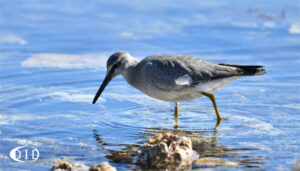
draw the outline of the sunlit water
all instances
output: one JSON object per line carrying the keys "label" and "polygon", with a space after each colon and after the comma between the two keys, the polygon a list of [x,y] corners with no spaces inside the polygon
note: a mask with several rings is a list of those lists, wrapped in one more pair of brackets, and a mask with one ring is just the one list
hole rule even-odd
{"label": "sunlit water", "polygon": [[[114,150],[118,151],[129,145],[139,145],[159,132],[173,132],[199,139],[202,143],[194,145],[194,149],[203,157],[214,157],[236,163],[230,167],[241,169],[276,170],[289,170],[300,156],[300,96],[300,5],[296,0],[276,2],[244,1],[243,3],[236,1],[221,2],[217,1],[202,2],[190,1],[179,2],[167,1],[135,2],[131,4],[125,2],[63,1],[26,1],[0,0],[0,159],[0,170],[22,169],[35,170],[48,170],[58,158],[87,165],[108,161],[119,170],[140,168],[134,164],[113,162],[105,156]],[[105,75],[105,67],[107,56],[118,50],[127,50],[134,56],[141,58],[148,55],[171,53],[193,55],[209,61],[243,64],[257,64],[266,66],[268,74],[262,76],[242,78],[233,82],[215,94],[221,115],[229,119],[221,122],[218,130],[214,130],[216,120],[211,102],[206,97],[179,104],[179,127],[174,129],[173,104],[152,99],[127,84],[122,77],[118,77],[111,82],[96,105],[90,103]],[[37,146],[41,157],[35,162],[18,163],[9,158],[10,149],[24,145]],[[192,168],[207,167],[225,168],[230,166],[201,166],[194,164]]]}

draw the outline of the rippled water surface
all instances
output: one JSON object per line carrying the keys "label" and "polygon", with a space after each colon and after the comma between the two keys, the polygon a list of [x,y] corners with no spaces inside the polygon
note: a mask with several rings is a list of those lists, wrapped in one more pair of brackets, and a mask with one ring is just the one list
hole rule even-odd
{"label": "rippled water surface", "polygon": [[[108,161],[120,170],[140,168],[129,162],[116,162],[105,156],[132,145],[139,145],[159,132],[171,132],[195,138],[194,149],[203,157],[213,157],[230,162],[231,165],[211,165],[201,166],[193,163],[193,169],[202,168],[227,168],[263,170],[289,170],[300,156],[300,99],[300,2],[295,0],[273,2],[267,1],[211,1],[207,2],[189,1],[134,1],[130,3],[123,1],[69,1],[0,0],[0,170],[22,169],[33,170],[48,170],[56,159],[62,159],[87,165]],[[136,57],[141,58],[149,55],[170,53],[192,55],[209,61],[239,64],[257,64],[266,66],[268,74],[262,76],[242,78],[231,83],[215,94],[221,115],[227,117],[215,131],[214,127],[216,122],[213,108],[209,99],[203,98],[179,104],[179,127],[174,129],[173,104],[153,99],[130,87],[120,75],[110,83],[95,106],[91,102],[106,73],[105,67],[108,56],[117,50],[126,50]],[[35,162],[18,163],[9,158],[10,149],[24,145],[37,146],[41,157]]]}

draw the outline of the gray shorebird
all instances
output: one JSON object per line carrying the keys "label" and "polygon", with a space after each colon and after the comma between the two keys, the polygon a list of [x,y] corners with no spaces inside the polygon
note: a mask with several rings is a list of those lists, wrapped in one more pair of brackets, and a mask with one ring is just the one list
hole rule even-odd
{"label": "gray shorebird", "polygon": [[178,102],[181,102],[193,100],[202,96],[208,97],[212,102],[217,118],[217,126],[222,119],[227,119],[221,117],[213,94],[215,92],[230,82],[238,78],[245,76],[262,75],[266,73],[262,66],[256,65],[236,65],[224,63],[216,63],[203,60],[190,56],[169,54],[163,55],[157,55],[149,56],[140,61],[133,57],[127,52],[116,52],[110,56],[107,62],[107,73],[103,82],[93,100],[93,104],[95,104],[100,95],[111,80],[115,77],[121,74],[129,84],[146,94],[154,98],[165,101],[174,102],[175,104],[174,117],[178,118]]}

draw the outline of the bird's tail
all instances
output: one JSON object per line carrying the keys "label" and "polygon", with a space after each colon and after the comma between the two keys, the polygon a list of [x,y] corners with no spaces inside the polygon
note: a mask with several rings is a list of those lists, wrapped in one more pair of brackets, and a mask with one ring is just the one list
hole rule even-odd
{"label": "bird's tail", "polygon": [[264,66],[256,65],[238,65],[223,63],[218,64],[220,65],[234,67],[238,68],[242,74],[243,75],[247,76],[258,75],[263,75],[267,73],[265,69],[264,70]]}

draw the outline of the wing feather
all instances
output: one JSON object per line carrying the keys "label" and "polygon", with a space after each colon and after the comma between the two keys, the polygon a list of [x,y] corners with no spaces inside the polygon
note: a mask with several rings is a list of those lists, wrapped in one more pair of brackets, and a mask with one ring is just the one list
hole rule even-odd
{"label": "wing feather", "polygon": [[150,85],[154,86],[157,88],[165,91],[177,89],[179,90],[183,88],[195,86],[202,82],[205,82],[211,80],[229,77],[235,76],[239,76],[239,71],[234,67],[230,66],[220,65],[216,63],[205,61],[195,57],[179,55],[156,55],[147,57],[138,64],[142,74],[141,78]]}

